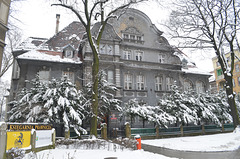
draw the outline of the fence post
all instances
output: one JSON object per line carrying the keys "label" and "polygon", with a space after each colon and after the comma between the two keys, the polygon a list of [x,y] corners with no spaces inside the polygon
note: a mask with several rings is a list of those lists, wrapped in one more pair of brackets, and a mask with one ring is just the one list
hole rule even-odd
{"label": "fence post", "polygon": [[100,126],[102,126],[101,129],[101,137],[106,140],[107,138],[107,125],[108,124],[104,123]]}
{"label": "fence post", "polygon": [[226,131],[224,129],[224,123],[222,121],[222,132]]}
{"label": "fence post", "polygon": [[65,129],[64,133],[65,132],[64,136],[66,138],[64,139],[69,139],[70,137],[70,129]]}
{"label": "fence post", "polygon": [[2,122],[0,122],[0,159],[6,159],[6,151],[7,137],[7,133],[6,131],[7,127],[6,123]]}
{"label": "fence post", "polygon": [[183,125],[181,123],[180,128],[182,138],[184,136]]}
{"label": "fence post", "polygon": [[52,132],[52,148],[55,149],[56,135],[56,131],[53,127]]}
{"label": "fence post", "polygon": [[202,129],[202,133],[204,136],[205,132],[205,128],[204,124],[201,125]]}
{"label": "fence post", "polygon": [[126,138],[130,138],[131,136],[131,128],[129,123],[127,122],[125,125],[125,132]]}
{"label": "fence post", "polygon": [[159,125],[157,125],[156,128],[156,138],[159,138]]}
{"label": "fence post", "polygon": [[33,129],[31,131],[31,148],[32,152],[36,152],[36,131],[37,130]]}

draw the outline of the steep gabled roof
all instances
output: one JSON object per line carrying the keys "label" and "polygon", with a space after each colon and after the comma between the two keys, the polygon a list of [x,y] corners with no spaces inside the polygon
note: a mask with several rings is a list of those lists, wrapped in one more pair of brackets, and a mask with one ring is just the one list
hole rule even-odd
{"label": "steep gabled roof", "polygon": [[85,29],[82,23],[74,21],[62,30],[56,34],[51,38],[44,43],[40,48],[40,49],[56,51],[62,51],[62,48],[69,44],[70,44],[76,49],[78,49],[78,47],[83,36],[85,32]]}
{"label": "steep gabled roof", "polygon": [[42,44],[48,40],[49,39],[44,38],[34,37],[30,37],[28,38],[19,45],[16,49],[17,50],[30,50],[35,49]]}
{"label": "steep gabled roof", "polygon": [[29,51],[23,54],[18,56],[17,59],[31,60],[40,61],[52,62],[65,63],[80,64],[82,63],[79,58],[62,58],[61,56],[62,52],[51,51],[39,50],[32,50],[30,51]]}

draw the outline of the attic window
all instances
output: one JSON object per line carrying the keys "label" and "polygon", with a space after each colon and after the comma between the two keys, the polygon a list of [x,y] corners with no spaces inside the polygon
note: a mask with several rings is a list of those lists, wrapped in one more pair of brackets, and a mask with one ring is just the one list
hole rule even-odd
{"label": "attic window", "polygon": [[129,17],[129,20],[134,21],[134,18],[133,17]]}
{"label": "attic window", "polygon": [[71,50],[65,50],[65,57],[70,58],[74,57],[73,56],[73,51]]}
{"label": "attic window", "polygon": [[140,32],[137,28],[133,27],[130,27],[128,28],[124,31],[122,31],[122,36],[124,41],[130,42],[132,43],[143,44],[144,42],[143,33]]}

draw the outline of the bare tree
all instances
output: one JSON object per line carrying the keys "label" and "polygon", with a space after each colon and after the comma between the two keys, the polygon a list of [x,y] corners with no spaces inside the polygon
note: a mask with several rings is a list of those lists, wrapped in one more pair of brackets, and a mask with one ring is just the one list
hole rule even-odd
{"label": "bare tree", "polygon": [[[183,39],[182,45],[187,48],[213,48],[217,57],[223,73],[224,75],[226,92],[228,97],[228,103],[229,103],[234,124],[235,128],[239,123],[239,115],[237,111],[236,104],[234,99],[235,95],[233,91],[233,81],[232,83],[233,75],[234,63],[235,55],[234,51],[237,47],[237,37],[239,34],[239,17],[240,5],[239,1],[231,0],[179,0],[175,3],[175,7],[171,14],[170,19],[170,23],[169,27],[173,33],[173,38]],[[231,56],[231,60],[227,61],[226,55],[224,49],[229,51]]]}
{"label": "bare tree", "polygon": [[[109,19],[118,17],[114,14],[118,11],[123,10],[131,6],[132,5],[145,0],[123,0],[125,1],[119,0],[58,0],[60,1],[51,5],[56,6],[58,6],[63,7],[72,11],[78,18],[81,23],[82,23],[86,30],[87,38],[88,42],[93,54],[92,77],[93,88],[92,93],[92,111],[94,115],[92,116],[91,120],[90,135],[94,135],[97,136],[97,125],[98,103],[98,87],[99,59],[99,44],[105,27]],[[94,37],[91,31],[91,27],[93,23],[94,19],[100,21],[100,27],[98,33]]]}

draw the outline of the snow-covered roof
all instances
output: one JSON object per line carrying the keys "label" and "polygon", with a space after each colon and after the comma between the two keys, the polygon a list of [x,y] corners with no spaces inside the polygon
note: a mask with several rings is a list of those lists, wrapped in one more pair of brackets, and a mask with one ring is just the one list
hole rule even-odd
{"label": "snow-covered roof", "polygon": [[16,50],[30,50],[35,49],[42,44],[48,40],[49,39],[44,38],[34,37],[30,37],[28,38],[17,47]]}
{"label": "snow-covered roof", "polygon": [[71,63],[80,64],[82,63],[79,58],[63,58],[60,56],[60,52],[54,52],[39,50],[32,50],[30,51],[29,51],[17,57],[17,59],[26,59],[30,60],[45,61],[54,62]]}
{"label": "snow-covered roof", "polygon": [[212,74],[206,71],[200,69],[195,66],[195,67],[182,68],[182,71],[186,73],[193,74],[199,74],[204,75],[211,76]]}
{"label": "snow-covered roof", "polygon": [[173,46],[173,47],[175,50],[174,55],[178,57],[179,57],[182,62],[186,62],[186,65],[189,66],[196,66],[195,62],[187,56],[187,55],[177,48]]}
{"label": "snow-covered roof", "polygon": [[216,80],[214,72],[211,72],[211,77],[209,78],[209,82],[214,82]]}

